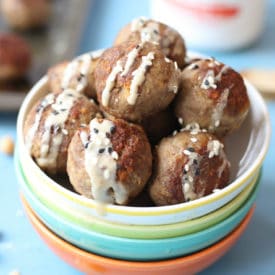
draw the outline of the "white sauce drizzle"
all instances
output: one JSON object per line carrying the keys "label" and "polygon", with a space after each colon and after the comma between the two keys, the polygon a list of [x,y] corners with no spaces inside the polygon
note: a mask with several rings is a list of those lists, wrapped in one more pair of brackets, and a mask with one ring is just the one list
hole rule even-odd
{"label": "white sauce drizzle", "polygon": [[131,25],[131,31],[133,32],[141,29],[148,20],[147,18],[143,17],[138,17],[140,18],[136,18],[132,20]]}
{"label": "white sauce drizzle", "polygon": [[138,54],[142,48],[144,44],[145,43],[141,43],[138,45],[128,53],[126,62],[124,68],[124,69],[121,74],[121,76],[125,76],[129,71],[135,60],[138,55]]}
{"label": "white sauce drizzle", "polygon": [[182,182],[182,188],[184,196],[186,201],[193,200],[203,195],[203,191],[202,194],[195,193],[194,187],[196,178],[199,176],[200,172],[200,163],[202,158],[198,153],[189,151],[188,149],[187,149],[182,152],[188,157],[188,160],[184,167],[183,171]]}
{"label": "white sauce drizzle", "polygon": [[59,150],[63,140],[64,135],[64,131],[61,130],[65,128],[64,127],[74,103],[76,99],[80,96],[78,92],[74,90],[68,89],[61,93],[56,97],[55,102],[51,104],[52,112],[48,116],[45,121],[44,128],[44,132],[41,139],[40,156],[37,160],[38,164],[43,167],[56,167],[56,163]]}
{"label": "white sauce drizzle", "polygon": [[215,78],[214,71],[212,70],[208,70],[205,76],[202,81],[201,87],[202,89],[206,89],[206,90],[210,88],[216,89],[217,87],[217,86],[215,82]]}
{"label": "white sauce drizzle", "polygon": [[153,52],[149,52],[147,55],[142,57],[142,61],[139,67],[132,73],[133,77],[130,88],[130,93],[128,97],[127,96],[127,101],[130,105],[134,105],[136,101],[138,94],[138,90],[139,86],[143,83],[145,79],[145,75],[147,68],[153,64],[152,61],[154,58],[154,54]]}
{"label": "white sauce drizzle", "polygon": [[106,107],[109,103],[110,93],[112,89],[114,86],[117,75],[121,72],[122,72],[123,69],[121,60],[118,60],[116,64],[113,68],[106,81],[105,86],[102,93],[102,105]]}
{"label": "white sauce drizzle", "polygon": [[100,122],[97,118],[91,120],[89,127],[89,134],[83,131],[79,134],[83,145],[85,148],[85,167],[88,175],[89,175],[91,183],[91,192],[94,199],[106,203],[115,203],[122,204],[126,202],[128,197],[128,192],[122,184],[116,180],[117,164],[118,154],[113,150],[111,141],[109,137],[110,137],[115,126],[111,121],[105,119]]}
{"label": "white sauce drizzle", "polygon": [[[79,92],[81,92],[84,90],[88,83],[88,79],[87,79],[91,64],[92,61],[94,57],[90,54],[85,54],[75,59],[67,65],[62,78],[61,86],[63,89],[74,88]],[[71,87],[71,83],[74,77],[74,76],[79,73],[79,77],[77,86],[75,87]]]}
{"label": "white sauce drizzle", "polygon": [[216,140],[209,140],[207,145],[207,149],[209,153],[208,157],[211,158],[216,157],[214,156],[219,156],[221,151],[223,150],[224,146],[220,141]]}
{"label": "white sauce drizzle", "polygon": [[32,126],[29,130],[25,141],[26,142],[26,146],[29,152],[31,152],[32,147],[33,143],[33,140],[37,131],[38,130],[42,115],[46,107],[47,107],[53,103],[54,103],[54,95],[52,94],[48,94],[42,101],[37,108],[34,122]]}
{"label": "white sauce drizzle", "polygon": [[229,93],[229,89],[227,87],[222,93],[219,98],[217,104],[213,110],[213,112],[211,118],[211,123],[209,127],[210,130],[212,130],[218,127],[220,124],[221,119],[223,115],[223,112],[227,104],[228,100]]}

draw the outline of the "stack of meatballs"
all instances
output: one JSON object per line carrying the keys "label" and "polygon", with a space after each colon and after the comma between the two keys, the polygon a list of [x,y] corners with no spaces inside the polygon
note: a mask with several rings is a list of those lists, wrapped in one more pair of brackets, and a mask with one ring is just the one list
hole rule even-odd
{"label": "stack of meatballs", "polygon": [[128,205],[142,193],[147,193],[155,205],[170,205],[194,200],[217,191],[229,184],[230,174],[230,164],[227,158],[223,142],[225,136],[238,129],[244,120],[249,110],[249,101],[243,79],[236,71],[213,58],[191,58],[187,56],[184,40],[177,31],[162,23],[149,19],[137,18],[123,28],[116,38],[113,46],[102,52],[87,53],[69,62],[64,62],[49,69],[47,76],[48,93],[32,108],[26,120],[24,130],[26,147],[40,168],[50,175],[63,174],[67,173],[71,184],[77,192],[87,197],[107,203]]}

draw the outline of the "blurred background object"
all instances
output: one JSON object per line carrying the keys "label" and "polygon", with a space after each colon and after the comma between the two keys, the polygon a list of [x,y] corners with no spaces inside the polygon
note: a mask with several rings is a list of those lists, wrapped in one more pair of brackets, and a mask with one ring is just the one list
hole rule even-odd
{"label": "blurred background object", "polygon": [[93,1],[85,0],[78,1],[72,0],[54,0],[50,1],[46,0],[1,0],[1,4],[0,31],[19,36],[28,43],[31,51],[32,66],[26,73],[22,79],[0,83],[0,110],[5,111],[17,111],[30,87],[44,75],[50,66],[64,60],[69,59],[76,55],[77,50],[79,46],[88,12]]}
{"label": "blurred background object", "polygon": [[27,30],[46,26],[49,18],[51,5],[49,1],[45,0],[1,0],[1,9],[3,17],[8,25],[12,28],[20,30]]}
{"label": "blurred background object", "polygon": [[248,46],[256,40],[260,35],[263,29],[266,0],[246,0],[242,1],[234,0],[151,0],[151,9],[152,17],[157,20],[162,21],[178,30],[185,39],[188,47],[194,47],[199,49],[218,50],[234,50]]}

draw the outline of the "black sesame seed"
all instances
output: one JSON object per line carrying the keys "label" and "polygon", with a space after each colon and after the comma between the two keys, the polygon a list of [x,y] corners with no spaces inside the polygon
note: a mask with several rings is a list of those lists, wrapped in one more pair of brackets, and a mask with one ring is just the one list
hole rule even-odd
{"label": "black sesame seed", "polygon": [[94,133],[96,133],[96,134],[100,131],[96,128],[93,128]]}
{"label": "black sesame seed", "polygon": [[68,93],[67,96],[72,97],[73,97],[73,94],[72,93]]}
{"label": "black sesame seed", "polygon": [[61,112],[64,112],[68,110],[65,108],[60,109]]}
{"label": "black sesame seed", "polygon": [[60,113],[58,111],[54,110],[51,112],[55,115],[58,115]]}
{"label": "black sesame seed", "polygon": [[187,172],[184,168],[183,173],[186,174],[187,174]]}
{"label": "black sesame seed", "polygon": [[193,161],[193,164],[197,165],[198,163],[198,162],[195,158]]}
{"label": "black sesame seed", "polygon": [[186,149],[191,152],[195,152],[194,148],[190,147]]}
{"label": "black sesame seed", "polygon": [[108,138],[110,138],[110,133],[106,133],[105,136]]}
{"label": "black sesame seed", "polygon": [[41,105],[39,105],[36,109],[37,114],[42,108],[43,107],[41,103]]}
{"label": "black sesame seed", "polygon": [[210,83],[209,82],[207,79],[205,79],[204,84],[207,86],[209,86]]}
{"label": "black sesame seed", "polygon": [[194,64],[192,68],[192,70],[195,70],[199,68],[200,67],[196,64]]}
{"label": "black sesame seed", "polygon": [[54,125],[54,127],[53,132],[56,133],[60,130],[60,126],[56,125]]}
{"label": "black sesame seed", "polygon": [[80,77],[82,77],[82,78],[86,76],[84,75],[86,74],[80,73]]}
{"label": "black sesame seed", "polygon": [[198,169],[200,168],[196,169],[195,174],[197,176],[201,175],[200,174],[200,169]]}
{"label": "black sesame seed", "polygon": [[186,198],[186,200],[184,201],[189,202],[190,200],[190,198]]}
{"label": "black sesame seed", "polygon": [[134,48],[139,49],[140,47],[140,45],[138,45]]}
{"label": "black sesame seed", "polygon": [[116,128],[115,126],[112,126],[110,129],[111,134],[113,134],[115,132]]}
{"label": "black sesame seed", "polygon": [[156,30],[154,30],[152,31],[156,34],[158,34],[160,33]]}
{"label": "black sesame seed", "polygon": [[106,148],[102,148],[98,150],[98,153],[101,153],[99,154],[104,153],[105,149]]}
{"label": "black sesame seed", "polygon": [[80,75],[78,78],[77,76],[77,81],[80,82],[82,78]]}
{"label": "black sesame seed", "polygon": [[108,147],[108,153],[111,154],[113,150],[112,147]]}
{"label": "black sesame seed", "polygon": [[85,143],[84,147],[86,148],[84,149],[87,149],[89,145],[89,142]]}

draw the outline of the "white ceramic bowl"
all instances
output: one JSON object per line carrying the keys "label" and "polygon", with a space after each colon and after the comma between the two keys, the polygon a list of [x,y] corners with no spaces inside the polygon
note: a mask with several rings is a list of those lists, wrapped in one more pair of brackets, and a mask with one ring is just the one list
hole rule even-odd
{"label": "white ceramic bowl", "polygon": [[215,210],[226,204],[238,195],[251,181],[260,168],[267,152],[271,133],[270,122],[266,106],[260,94],[249,82],[245,81],[251,105],[251,109],[246,119],[241,128],[235,133],[226,139],[228,157],[231,163],[231,173],[232,183],[220,191],[196,200],[184,203],[174,205],[157,207],[134,207],[105,204],[99,202],[82,196],[65,188],[46,175],[36,164],[30,156],[24,143],[23,131],[23,127],[26,116],[35,102],[45,95],[48,91],[47,86],[47,77],[43,77],[31,90],[25,99],[21,107],[18,118],[17,129],[17,146],[20,163],[28,181],[36,191],[42,193],[50,198],[55,203],[62,205],[66,211],[74,210],[87,215],[91,215],[109,221],[126,224],[152,225],[169,224],[190,220],[202,216]]}

